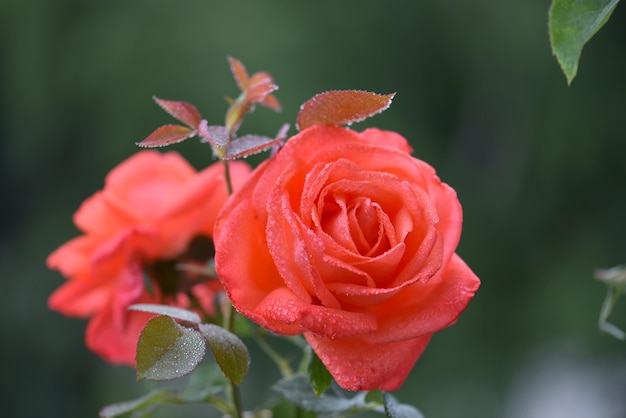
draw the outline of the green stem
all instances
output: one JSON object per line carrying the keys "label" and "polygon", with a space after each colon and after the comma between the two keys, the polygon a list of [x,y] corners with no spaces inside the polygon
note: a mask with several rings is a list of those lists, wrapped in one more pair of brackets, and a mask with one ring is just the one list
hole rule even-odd
{"label": "green stem", "polygon": [[288,361],[283,357],[268,344],[263,335],[255,332],[254,338],[258,345],[271,360],[276,364],[280,371],[283,377],[288,377],[293,375],[293,371],[290,366]]}
{"label": "green stem", "polygon": [[238,386],[231,382],[232,399],[234,407],[233,416],[233,418],[242,418],[242,410],[243,412],[241,401],[240,391]]}
{"label": "green stem", "polygon": [[[242,404],[240,391],[238,386],[231,381],[230,383],[231,391],[231,399],[233,406],[233,410],[232,412],[233,418],[242,418]],[[223,151],[226,156],[231,141],[236,137],[236,132],[245,114],[248,110],[246,110],[238,114],[234,124],[230,128],[228,133],[229,137],[228,141],[225,146]],[[229,304],[224,319],[224,325],[227,330],[234,333],[236,312],[232,304]],[[224,166],[224,176],[228,194],[229,196],[233,194],[232,180],[230,170],[229,161],[223,157],[222,162]],[[226,126],[229,126],[227,120]],[[241,101],[245,99],[237,99]]]}
{"label": "green stem", "polygon": [[621,340],[626,339],[626,334],[616,326],[608,322],[608,319],[617,301],[619,300],[621,293],[620,289],[615,290],[614,286],[607,284],[607,293],[602,307],[598,325],[601,330],[608,333]]}
{"label": "green stem", "polygon": [[224,176],[226,184],[228,196],[232,195],[233,191],[232,182],[230,172],[229,160],[223,159],[222,161],[224,168]]}
{"label": "green stem", "polygon": [[209,396],[206,400],[224,413],[229,414],[232,410],[231,406],[228,403],[221,399],[215,396]]}

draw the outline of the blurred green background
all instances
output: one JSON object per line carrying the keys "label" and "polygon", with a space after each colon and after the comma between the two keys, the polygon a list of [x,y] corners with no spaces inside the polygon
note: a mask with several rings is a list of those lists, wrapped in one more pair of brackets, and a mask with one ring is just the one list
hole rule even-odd
{"label": "blurred green background", "polygon": [[[0,2],[0,182],[2,225],[0,260],[2,280],[2,415],[10,417],[94,417],[102,405],[140,395],[147,387],[135,383],[133,370],[111,367],[86,350],[83,343],[84,321],[65,318],[46,309],[46,297],[64,281],[58,273],[45,269],[45,256],[78,233],[70,219],[80,202],[102,186],[105,173],[137,150],[134,143],[171,119],[152,102],[151,95],[195,103],[210,123],[220,124],[227,106],[222,97],[238,94],[226,62],[227,54],[241,59],[251,72],[268,70],[281,88],[276,94],[285,109],[280,115],[261,108],[242,125],[241,132],[273,135],[284,121],[293,123],[300,104],[318,92],[334,89],[364,89],[381,93],[398,92],[391,109],[354,129],[373,125],[400,132],[412,142],[415,155],[436,167],[441,178],[456,189],[464,208],[464,232],[458,252],[482,279],[482,288],[456,325],[436,335],[397,397],[420,408],[427,418],[626,417],[626,344],[598,332],[597,319],[606,289],[592,278],[593,269],[626,262],[626,7],[620,4],[609,22],[584,50],[578,77],[569,89],[550,51],[547,30],[548,1],[339,1],[183,0],[27,0]],[[255,383],[260,371],[268,368],[265,356],[253,354],[253,375],[244,389],[244,399],[267,397],[267,387]],[[173,147],[200,168],[209,161],[211,151],[194,140]],[[185,407],[160,410],[155,416],[204,416],[212,410]],[[615,323],[626,328],[625,300],[615,313]]]}

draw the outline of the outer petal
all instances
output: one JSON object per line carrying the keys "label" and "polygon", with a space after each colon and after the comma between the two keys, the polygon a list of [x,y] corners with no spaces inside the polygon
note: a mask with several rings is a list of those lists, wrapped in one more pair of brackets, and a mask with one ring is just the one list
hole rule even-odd
{"label": "outer petal", "polygon": [[405,289],[395,297],[382,304],[371,308],[379,320],[379,327],[376,333],[369,336],[371,343],[381,343],[412,338],[423,335],[431,334],[453,324],[472,298],[480,284],[480,280],[458,255],[454,254],[447,268],[427,283],[418,283]]}
{"label": "outer petal", "polygon": [[91,319],[87,327],[85,337],[86,344],[88,348],[109,362],[113,364],[125,365],[135,367],[135,357],[137,344],[141,331],[145,326],[148,320],[156,315],[147,313],[134,311],[128,311],[123,319],[123,323],[121,326],[115,321],[113,313],[109,308],[101,311]]}
{"label": "outer petal", "polygon": [[[160,236],[159,243],[161,247],[159,252],[162,257],[178,254],[183,251],[193,236],[202,234],[208,236],[212,236],[214,226],[218,213],[228,198],[228,194],[224,177],[224,170],[222,164],[214,164],[201,172],[181,187],[175,203],[169,206],[168,210],[161,214],[158,221],[158,228]],[[234,162],[230,167],[234,191],[238,189],[249,175],[250,169],[246,163]],[[162,197],[167,200],[167,195]]]}
{"label": "outer petal", "polygon": [[144,221],[151,219],[158,219],[160,215],[168,210],[171,205],[176,204],[178,198],[186,183],[192,180],[196,173],[195,169],[181,156],[176,152],[161,153],[154,151],[143,151],[136,154],[122,163],[109,173],[105,182],[105,193],[110,204],[118,206],[133,214],[137,220]]}
{"label": "outer petal", "polygon": [[216,270],[234,306],[245,315],[250,316],[256,307],[267,294],[276,289],[285,286],[284,282],[278,273],[271,257],[265,241],[264,226],[258,221],[258,217],[245,194],[236,194],[224,207],[217,221],[214,236],[216,252],[215,258]]}
{"label": "outer petal", "polygon": [[89,265],[90,255],[98,245],[99,241],[87,236],[80,236],[69,241],[60,247],[48,256],[46,263],[48,268],[59,270],[64,276],[70,277],[83,276],[89,273]]}
{"label": "outer petal", "polygon": [[297,335],[308,329],[317,335],[321,335],[330,338],[344,338],[350,336],[366,334],[374,331],[377,325],[374,316],[366,312],[351,312],[338,309],[332,309],[303,302],[288,289],[284,287],[270,292],[255,309],[251,314],[252,318],[260,321],[267,328],[275,332],[285,335]]}
{"label": "outer petal", "polygon": [[368,391],[376,389],[391,391],[398,389],[404,381],[415,363],[426,347],[432,335],[426,335],[409,340],[379,344],[373,344],[369,342],[369,336],[334,339],[323,337],[307,331],[305,338],[341,387],[348,390],[355,390]]}
{"label": "outer petal", "polygon": [[382,130],[375,128],[369,128],[360,133],[360,136],[376,146],[388,146],[396,148],[407,153],[411,153],[412,149],[407,140],[399,134],[395,132]]}
{"label": "outer petal", "polygon": [[91,196],[82,203],[73,218],[75,225],[82,231],[87,233],[93,237],[106,237],[114,231],[124,228],[137,222],[136,215],[132,210],[124,205],[114,204],[107,197],[106,192],[100,191]]}
{"label": "outer petal", "polygon": [[109,300],[111,291],[109,283],[110,278],[106,277],[95,278],[87,277],[80,279],[70,280],[57,289],[48,299],[48,305],[50,309],[57,311],[69,316],[81,317],[85,318],[99,311]]}
{"label": "outer petal", "polygon": [[437,226],[437,230],[443,241],[443,266],[447,265],[456,250],[460,239],[462,227],[462,209],[456,193],[451,187],[444,183],[440,182],[439,178],[434,176],[435,180],[431,184],[428,189],[437,211],[439,218],[439,222]]}

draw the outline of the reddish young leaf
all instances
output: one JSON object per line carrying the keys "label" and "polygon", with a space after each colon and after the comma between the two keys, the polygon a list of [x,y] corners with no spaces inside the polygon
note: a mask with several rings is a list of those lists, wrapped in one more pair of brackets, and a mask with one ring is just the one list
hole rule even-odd
{"label": "reddish young leaf", "polygon": [[257,84],[273,84],[273,79],[269,73],[265,72],[261,71],[263,72],[258,72],[249,77],[247,89],[250,89],[251,86]]}
{"label": "reddish young leaf", "polygon": [[263,136],[255,135],[245,135],[234,140],[230,143],[224,159],[230,160],[249,156],[263,151],[282,142],[286,138],[277,138],[275,139]]}
{"label": "reddish young leaf", "polygon": [[302,105],[297,118],[297,129],[302,130],[314,125],[338,125],[350,124],[354,122],[358,122],[383,111],[388,108],[395,94],[382,95],[365,91],[351,90],[343,90],[341,91],[330,91],[319,94],[310,99]]}
{"label": "reddish young leaf", "polygon": [[225,126],[208,126],[206,120],[203,120],[200,124],[198,130],[203,142],[208,142],[215,146],[224,147],[228,143],[229,135],[228,131]]}
{"label": "reddish young leaf", "polygon": [[251,103],[261,103],[274,91],[278,89],[278,86],[274,84],[269,80],[264,80],[258,83],[251,84],[246,91],[246,102]]}
{"label": "reddish young leaf", "polygon": [[260,103],[260,104],[273,110],[279,113],[282,109],[280,104],[276,98],[272,94],[268,94]]}
{"label": "reddish young leaf", "polygon": [[270,153],[270,157],[273,157],[281,149],[285,142],[287,138],[288,132],[290,128],[289,124],[286,123],[281,126],[276,136],[276,139],[281,139],[282,141],[277,143],[272,146]]}
{"label": "reddish young leaf", "polygon": [[153,97],[157,104],[175,118],[184,123],[193,129],[196,129],[201,120],[201,116],[196,107],[189,103],[181,101],[170,101],[161,99],[157,97]]}
{"label": "reddish young leaf", "polygon": [[160,147],[180,142],[196,135],[196,131],[184,126],[178,125],[166,125],[158,128],[142,141],[136,143],[136,145],[149,148]]}
{"label": "reddish young leaf", "polygon": [[245,103],[250,104],[258,103],[279,112],[281,107],[277,99],[270,94],[279,88],[274,83],[273,79],[269,73],[265,72],[258,72],[249,77],[245,67],[242,62],[232,57],[228,57],[228,59],[233,76],[238,86],[245,96]]}
{"label": "reddish young leaf", "polygon": [[231,71],[236,82],[238,86],[242,92],[246,90],[248,86],[248,74],[242,62],[234,58],[229,56],[228,59]]}

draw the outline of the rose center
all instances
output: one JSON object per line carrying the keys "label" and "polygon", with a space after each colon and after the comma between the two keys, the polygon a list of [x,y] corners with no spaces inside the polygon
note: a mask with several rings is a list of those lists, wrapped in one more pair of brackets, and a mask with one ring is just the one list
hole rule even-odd
{"label": "rose center", "polygon": [[389,242],[385,233],[384,222],[380,222],[385,215],[380,205],[374,202],[369,198],[356,199],[354,206],[349,212],[350,231],[354,242],[358,250],[362,255],[373,256],[381,253],[385,251],[389,248]]}
{"label": "rose center", "polygon": [[205,236],[197,236],[192,240],[184,253],[174,259],[164,260],[158,260],[144,265],[144,270],[147,276],[146,285],[149,290],[156,286],[164,297],[170,296],[174,296],[179,293],[188,293],[193,286],[213,278],[207,273],[206,264],[213,259],[215,252],[213,241],[209,238]]}
{"label": "rose center", "polygon": [[390,248],[390,242],[387,235],[389,223],[386,215],[378,203],[367,197],[346,198],[346,196],[336,195],[332,202],[327,203],[322,223],[324,231],[338,243],[350,251],[367,257],[371,257],[381,254]]}

